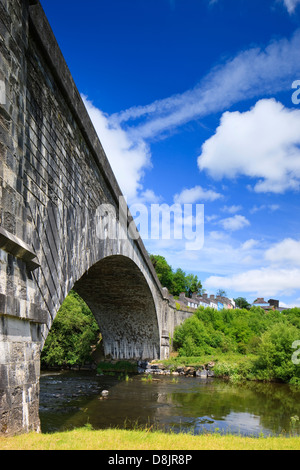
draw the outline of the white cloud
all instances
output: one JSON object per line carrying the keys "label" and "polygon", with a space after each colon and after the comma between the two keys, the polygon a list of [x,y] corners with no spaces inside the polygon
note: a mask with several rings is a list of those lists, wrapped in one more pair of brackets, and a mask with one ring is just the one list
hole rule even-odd
{"label": "white cloud", "polygon": [[207,201],[214,201],[224,196],[212,190],[206,190],[200,186],[196,186],[189,189],[184,189],[181,193],[174,196],[174,202],[179,204],[192,203]]}
{"label": "white cloud", "polygon": [[133,135],[144,139],[157,137],[194,119],[227,109],[233,104],[246,99],[262,96],[273,95],[282,90],[286,90],[287,83],[292,83],[298,75],[300,68],[299,58],[300,40],[300,31],[296,31],[290,40],[284,39],[273,41],[264,49],[258,47],[242,51],[225,63],[215,67],[196,87],[181,94],[174,95],[162,100],[158,100],[146,106],[136,106],[111,116],[112,122],[127,124],[127,130]]}
{"label": "white cloud", "polygon": [[100,110],[93,105],[87,98],[83,96],[83,100],[101,143],[113,170],[122,192],[129,201],[137,197],[138,192],[143,189],[142,180],[145,170],[151,166],[149,149],[143,140],[134,140],[116,123],[112,124],[107,116]]}
{"label": "white cloud", "polygon": [[299,189],[300,179],[300,109],[288,109],[273,99],[265,99],[257,102],[255,106],[245,113],[235,112],[225,112],[221,119],[220,125],[214,135],[203,144],[202,152],[198,159],[199,170],[207,170],[211,176],[217,179],[224,177],[234,178],[240,175],[244,175],[257,179],[254,189],[258,192],[270,192],[281,193],[288,189]]}
{"label": "white cloud", "polygon": [[242,208],[242,206],[240,205],[234,205],[230,206],[224,206],[221,210],[223,211],[221,212],[226,212],[232,214],[233,214],[240,211]]}
{"label": "white cloud", "polygon": [[251,214],[253,214],[260,211],[264,210],[268,210],[272,212],[273,212],[280,209],[280,206],[277,204],[270,204],[266,205],[265,204],[258,206],[254,206],[250,211]]}
{"label": "white cloud", "polygon": [[265,255],[265,259],[273,264],[284,266],[300,266],[300,241],[288,238],[274,245],[266,251]]}
{"label": "white cloud", "polygon": [[[283,296],[288,297],[300,290],[300,240],[296,240],[288,238],[271,246],[266,250],[259,240],[250,239],[245,242],[238,249],[230,249],[228,245],[224,253],[225,260],[228,264],[228,272],[225,274],[210,275],[204,282],[205,289],[218,289],[221,285],[224,289],[244,295],[246,293],[266,298],[269,296]],[[226,254],[227,251],[232,258],[232,262]],[[221,256],[219,261],[223,262]],[[239,259],[239,264],[235,263]],[[265,266],[261,265],[265,262]]]}
{"label": "white cloud", "polygon": [[139,203],[147,203],[154,204],[159,203],[162,199],[162,197],[155,194],[153,190],[148,189],[144,191],[139,195],[138,200]]}
{"label": "white cloud", "polygon": [[255,294],[258,296],[274,296],[282,294],[290,294],[295,290],[300,288],[300,269],[276,269],[267,267],[269,268],[264,268],[251,270],[230,276],[226,277],[220,276],[211,276],[205,280],[205,287],[208,289],[214,289],[220,287],[237,292],[245,292]]}
{"label": "white cloud", "polygon": [[221,220],[220,223],[223,227],[225,230],[234,231],[239,230],[245,227],[250,225],[250,222],[244,216],[240,215],[235,215],[235,216],[224,219]]}
{"label": "white cloud", "polygon": [[300,0],[282,0],[287,9],[289,13],[290,14],[294,13],[295,10],[298,4],[300,4]]}
{"label": "white cloud", "polygon": [[258,245],[259,242],[258,241],[253,239],[250,239],[248,240],[242,244],[241,249],[245,251],[251,250],[253,248]]}
{"label": "white cloud", "polygon": [[210,216],[205,216],[205,220],[208,222],[212,222],[218,219],[218,215],[215,214]]}
{"label": "white cloud", "polygon": [[211,231],[209,234],[211,240],[222,240],[226,238],[227,238],[227,234],[225,232],[215,231]]}

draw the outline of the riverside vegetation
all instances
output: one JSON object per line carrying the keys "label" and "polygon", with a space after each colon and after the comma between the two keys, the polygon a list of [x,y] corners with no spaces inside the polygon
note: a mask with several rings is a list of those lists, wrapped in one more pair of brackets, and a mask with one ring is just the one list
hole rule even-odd
{"label": "riverside vegetation", "polygon": [[173,342],[174,349],[179,353],[176,362],[180,362],[186,365],[193,365],[211,361],[215,362],[214,371],[216,377],[227,377],[233,380],[248,380],[279,381],[300,386],[300,367],[297,352],[294,347],[300,339],[300,308],[295,308],[281,312],[275,311],[266,312],[259,307],[253,307],[249,309],[219,310],[200,307],[194,314],[175,330]]}
{"label": "riverside vegetation", "polygon": [[[225,377],[231,380],[247,380],[280,381],[294,385],[300,386],[300,369],[299,360],[292,360],[293,355],[297,359],[297,351],[293,347],[300,338],[300,308],[295,308],[281,312],[275,311],[266,312],[259,307],[253,307],[249,309],[221,310],[200,307],[196,312],[181,325],[174,330],[173,347],[174,352],[168,361],[163,361],[166,366],[172,370],[179,366],[201,366],[208,363],[214,363],[213,371],[216,377]],[[58,313],[43,350],[41,358],[42,368],[55,367],[80,367],[85,364],[93,362],[95,351],[101,347],[101,334],[92,313],[84,302],[75,292],[71,291]],[[134,365],[123,364],[117,363],[119,369],[124,367],[126,372],[134,372]],[[105,362],[100,364],[101,372],[111,371],[111,366]]]}

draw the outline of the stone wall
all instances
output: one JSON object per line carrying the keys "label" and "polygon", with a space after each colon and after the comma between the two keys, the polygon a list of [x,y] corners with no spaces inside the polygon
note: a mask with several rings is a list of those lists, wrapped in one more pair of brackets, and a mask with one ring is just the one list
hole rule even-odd
{"label": "stone wall", "polygon": [[46,317],[43,307],[35,302],[35,284],[30,269],[27,246],[32,254],[32,260],[36,257],[32,251],[33,221],[24,201],[25,188],[24,183],[25,152],[26,90],[27,79],[26,68],[26,53],[28,46],[28,5],[22,2],[7,0],[0,0],[0,81],[2,85],[0,108],[0,214],[1,236],[0,265],[0,433],[9,434],[22,430],[39,430],[38,402],[39,388],[39,366],[41,329]]}

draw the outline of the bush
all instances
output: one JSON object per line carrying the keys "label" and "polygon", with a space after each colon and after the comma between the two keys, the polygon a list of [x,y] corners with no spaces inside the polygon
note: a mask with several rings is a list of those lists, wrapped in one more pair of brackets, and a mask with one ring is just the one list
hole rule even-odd
{"label": "bush", "polygon": [[300,383],[300,366],[293,363],[292,356],[295,351],[292,347],[294,341],[300,340],[300,309],[293,309],[283,313],[276,311],[266,312],[258,307],[247,309],[224,310],[218,311],[211,308],[206,308],[201,307],[181,325],[175,329],[173,344],[180,356],[200,356],[225,353],[237,353],[241,355],[257,354],[256,361],[252,360],[237,369],[236,365],[220,364],[214,370],[217,375],[254,378],[262,380],[272,380],[276,379],[296,384]]}
{"label": "bush", "polygon": [[279,379],[285,382],[289,382],[292,378],[296,379],[300,378],[300,367],[292,362],[292,357],[294,350],[292,347],[293,342],[300,339],[300,330],[293,325],[289,325],[280,323],[274,325],[262,335],[261,342],[258,351],[258,358],[255,365],[256,375],[260,378],[266,380]]}
{"label": "bush", "polygon": [[175,329],[173,341],[174,347],[179,351],[179,355],[184,356],[197,356],[203,354],[210,354],[212,351],[210,344],[211,339],[204,324],[198,320],[196,316],[194,315],[189,318],[185,320],[183,324]]}

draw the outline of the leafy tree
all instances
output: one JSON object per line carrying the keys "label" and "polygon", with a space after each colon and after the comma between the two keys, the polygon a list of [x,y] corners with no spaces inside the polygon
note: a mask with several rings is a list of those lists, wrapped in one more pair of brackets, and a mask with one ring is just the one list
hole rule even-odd
{"label": "leafy tree", "polygon": [[247,301],[246,299],[242,297],[238,297],[237,299],[234,299],[236,306],[241,309],[246,308],[244,309],[249,309],[251,306]]}
{"label": "leafy tree", "polygon": [[188,295],[190,298],[192,294],[195,293],[200,295],[202,291],[202,284],[200,280],[199,281],[197,275],[189,274],[186,277],[186,290],[188,294]]}
{"label": "leafy tree", "polygon": [[52,366],[65,366],[82,365],[90,360],[92,349],[98,342],[100,338],[100,331],[98,326],[92,313],[80,296],[72,290],[63,303],[57,314],[44,346],[41,356],[41,362],[43,367]]}
{"label": "leafy tree", "polygon": [[196,293],[200,294],[202,291],[202,284],[196,275],[190,274],[186,275],[186,274],[180,267],[174,272],[171,267],[163,256],[159,255],[154,255],[150,254],[150,259],[154,267],[158,277],[163,287],[167,287],[169,291],[172,295],[177,296],[183,291],[187,297],[191,297],[192,293]]}
{"label": "leafy tree", "polygon": [[296,326],[300,329],[300,308],[294,307],[296,308],[288,309],[290,310],[285,310],[281,313],[287,318],[289,322]]}
{"label": "leafy tree", "polygon": [[227,292],[223,289],[218,289],[218,291],[216,293],[217,296],[223,297],[227,297]]}
{"label": "leafy tree", "polygon": [[163,287],[167,287],[170,293],[172,293],[173,287],[173,272],[171,266],[169,265],[164,257],[159,255],[150,255],[150,259],[153,265],[159,279]]}
{"label": "leafy tree", "polygon": [[175,272],[173,276],[172,294],[178,296],[181,292],[185,292],[187,294],[186,274],[185,273],[181,268],[178,268]]}

